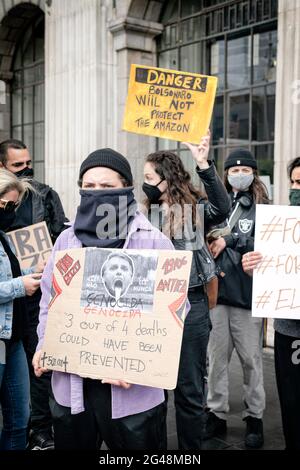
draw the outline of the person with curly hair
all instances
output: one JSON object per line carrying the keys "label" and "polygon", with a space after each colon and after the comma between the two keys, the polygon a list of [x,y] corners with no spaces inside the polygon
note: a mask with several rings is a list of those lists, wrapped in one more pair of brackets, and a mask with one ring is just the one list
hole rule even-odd
{"label": "person with curly hair", "polygon": [[[154,224],[158,223],[161,231],[171,239],[176,250],[193,249],[193,259],[189,284],[188,297],[191,308],[185,320],[182,342],[177,387],[174,392],[175,400],[178,445],[180,450],[193,450],[201,448],[205,416],[205,384],[207,347],[211,325],[209,317],[209,308],[207,292],[207,284],[215,275],[214,263],[204,243],[205,233],[214,225],[223,222],[229,213],[230,205],[226,190],[217,173],[213,162],[208,160],[210,133],[202,138],[199,146],[187,144],[197,165],[196,171],[206,191],[206,198],[192,183],[190,174],[185,169],[180,157],[172,152],[163,150],[147,155],[144,170],[144,179],[143,190],[147,197],[145,204],[148,212],[148,216]],[[158,214],[157,221],[153,220],[157,210]],[[202,221],[198,216],[202,212]]]}

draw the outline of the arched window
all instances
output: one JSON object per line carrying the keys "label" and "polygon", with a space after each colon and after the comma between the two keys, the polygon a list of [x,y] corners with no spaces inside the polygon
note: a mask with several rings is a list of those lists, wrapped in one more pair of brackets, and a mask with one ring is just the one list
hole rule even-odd
{"label": "arched window", "polygon": [[45,117],[44,94],[44,16],[42,13],[27,29],[18,45],[15,55],[13,65],[13,79],[11,89],[11,133],[12,137],[23,141],[27,146],[32,156],[36,179],[44,182],[44,125]]}

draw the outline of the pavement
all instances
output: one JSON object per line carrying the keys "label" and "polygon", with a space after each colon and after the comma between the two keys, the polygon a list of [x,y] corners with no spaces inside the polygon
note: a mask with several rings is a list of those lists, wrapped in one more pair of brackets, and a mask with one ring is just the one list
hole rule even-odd
{"label": "pavement", "polygon": [[[242,369],[237,355],[234,352],[230,366],[229,380],[230,400],[230,411],[228,415],[227,429],[227,433],[220,438],[214,438],[203,442],[202,450],[246,450],[244,443],[244,439],[246,423],[242,421],[242,412],[244,408],[242,399],[243,389]],[[265,348],[263,355],[264,378],[266,397],[266,408],[263,420],[264,428],[264,436],[265,440],[264,445],[260,450],[283,450],[285,446],[282,430],[280,410],[276,384],[274,361],[274,351],[270,348]],[[168,425],[168,450],[174,450],[178,449],[173,394],[169,394]]]}

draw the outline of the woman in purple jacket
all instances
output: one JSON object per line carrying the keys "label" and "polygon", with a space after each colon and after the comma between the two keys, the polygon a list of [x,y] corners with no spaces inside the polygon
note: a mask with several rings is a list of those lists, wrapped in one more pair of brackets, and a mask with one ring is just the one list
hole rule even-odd
{"label": "woman in purple jacket", "polygon": [[[130,384],[120,380],[103,381],[90,379],[84,379],[74,374],[63,373],[54,371],[52,375],[52,386],[54,397],[51,404],[54,426],[54,437],[55,449],[99,449],[103,440],[110,449],[164,449],[166,445],[166,433],[164,393],[162,389]],[[101,149],[90,154],[82,163],[79,174],[79,181],[81,200],[73,226],[61,233],[56,242],[50,259],[45,269],[41,283],[42,295],[40,306],[40,322],[38,328],[39,341],[33,362],[36,375],[40,376],[46,370],[39,365],[47,317],[55,252],[69,248],[91,247],[145,249],[173,249],[173,243],[158,230],[154,228],[142,214],[137,211],[133,191],[133,180],[130,166],[125,157],[110,149]],[[96,214],[97,208],[102,204],[114,205],[116,216],[116,230],[111,238],[103,238],[99,232],[99,218]],[[121,196],[127,200],[127,206],[118,203]]]}

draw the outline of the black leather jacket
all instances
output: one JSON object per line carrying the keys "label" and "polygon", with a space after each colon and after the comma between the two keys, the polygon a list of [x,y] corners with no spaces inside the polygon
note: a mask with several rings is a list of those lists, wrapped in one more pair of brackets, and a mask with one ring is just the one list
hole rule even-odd
{"label": "black leather jacket", "polygon": [[[32,201],[32,224],[35,224],[44,221],[46,222],[53,244],[59,235],[67,227],[63,224],[69,220],[66,217],[59,197],[56,191],[49,186],[33,179],[30,182],[36,191],[31,193]],[[22,210],[22,203],[16,213],[16,218],[12,227],[11,230],[21,228],[19,221],[19,217]]]}
{"label": "black leather jacket", "polygon": [[222,223],[226,218],[228,216],[231,209],[231,202],[225,187],[217,172],[213,162],[209,162],[210,164],[209,168],[205,170],[200,170],[197,166],[196,170],[204,186],[207,195],[207,199],[200,199],[199,203],[204,203],[204,227],[206,233],[213,226]]}
{"label": "black leather jacket", "polygon": [[[219,176],[213,163],[210,164],[209,168],[204,170],[196,169],[197,172],[204,186],[207,195],[207,199],[201,198],[198,203],[204,205],[204,233],[199,239],[199,248],[194,247],[191,271],[189,283],[189,287],[195,287],[207,283],[211,278],[215,276],[216,270],[215,264],[207,249],[204,241],[204,237],[211,227],[216,225],[224,221],[228,215],[231,207],[229,196]],[[179,250],[190,249],[189,244],[186,240],[171,239],[174,247]]]}
{"label": "black leather jacket", "polygon": [[215,261],[220,270],[218,298],[218,304],[228,305],[241,308],[251,309],[252,297],[252,278],[243,271],[241,261],[243,254],[254,249],[255,217],[255,203],[251,194],[247,192],[240,192],[235,196],[231,191],[230,195],[232,207],[231,213],[242,196],[248,198],[248,206],[244,206],[243,211],[234,227],[229,235],[223,236],[227,246],[221,253]]}

